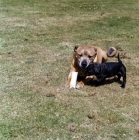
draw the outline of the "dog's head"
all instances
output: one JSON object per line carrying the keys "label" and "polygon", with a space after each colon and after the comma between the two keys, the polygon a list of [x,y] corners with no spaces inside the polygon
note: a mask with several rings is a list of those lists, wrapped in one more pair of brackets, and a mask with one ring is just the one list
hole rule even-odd
{"label": "dog's head", "polygon": [[85,70],[85,74],[86,76],[95,75],[95,63],[91,63],[93,64],[89,64],[87,68]]}
{"label": "dog's head", "polygon": [[83,69],[87,68],[90,63],[93,63],[95,58],[97,54],[97,49],[91,46],[75,46],[74,50],[75,54],[74,53],[77,64],[78,62],[79,67]]}

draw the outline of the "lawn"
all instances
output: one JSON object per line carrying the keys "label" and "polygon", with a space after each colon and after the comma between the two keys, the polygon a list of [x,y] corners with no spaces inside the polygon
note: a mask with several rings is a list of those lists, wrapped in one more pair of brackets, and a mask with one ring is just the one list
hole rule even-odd
{"label": "lawn", "polygon": [[[0,0],[0,88],[0,139],[3,140],[87,140],[139,140],[139,66],[138,62],[139,54],[139,4],[138,0],[107,0],[107,3],[102,0],[28,0]],[[117,47],[120,55],[125,56],[121,59],[127,68],[127,84],[125,89],[121,89],[119,83],[115,82],[111,82],[98,87],[87,85],[82,90],[70,89],[64,87],[69,71],[69,67],[71,62],[73,51],[75,45],[93,45],[100,46],[103,50],[107,50],[111,46]],[[109,58],[109,61],[117,61],[117,58]]]}

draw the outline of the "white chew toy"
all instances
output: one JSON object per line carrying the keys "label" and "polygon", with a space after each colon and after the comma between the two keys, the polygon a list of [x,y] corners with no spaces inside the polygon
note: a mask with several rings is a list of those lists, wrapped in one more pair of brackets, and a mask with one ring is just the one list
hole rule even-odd
{"label": "white chew toy", "polygon": [[76,84],[78,72],[72,72],[71,80],[70,84],[70,88],[76,88]]}

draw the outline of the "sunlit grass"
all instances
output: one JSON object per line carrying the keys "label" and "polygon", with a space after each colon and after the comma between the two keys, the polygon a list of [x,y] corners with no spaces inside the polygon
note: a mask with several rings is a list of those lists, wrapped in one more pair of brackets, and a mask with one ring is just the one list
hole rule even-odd
{"label": "sunlit grass", "polygon": [[[20,139],[35,140],[42,139],[60,139],[64,140],[69,139],[81,139],[85,140],[92,139],[96,140],[103,139],[118,139],[116,140],[138,139],[139,133],[139,110],[138,112],[139,105],[138,101],[139,97],[138,91],[139,77],[138,79],[139,71],[138,61],[139,41],[139,21],[138,17],[139,11],[139,4],[137,0],[119,1],[108,0],[107,2],[100,0],[91,0],[83,1],[65,0],[55,1],[43,0],[39,1],[25,0],[20,1],[16,0],[1,0],[0,3],[0,75],[0,124],[0,139]],[[122,61],[127,68],[127,84],[125,89],[121,89],[119,83],[115,82],[109,83],[98,87],[86,85],[83,90],[69,89],[65,89],[64,87],[68,74],[74,46],[78,44],[99,45],[104,51],[111,46],[119,47],[124,51],[118,51],[126,56]],[[109,61],[117,61],[117,58],[110,58]]]}

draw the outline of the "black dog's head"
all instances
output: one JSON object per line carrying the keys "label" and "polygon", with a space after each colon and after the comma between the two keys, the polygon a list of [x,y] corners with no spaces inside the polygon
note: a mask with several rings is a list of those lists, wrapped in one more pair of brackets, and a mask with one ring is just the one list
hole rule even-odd
{"label": "black dog's head", "polygon": [[95,73],[95,65],[96,64],[92,63],[86,68],[85,73],[86,76],[94,75]]}

